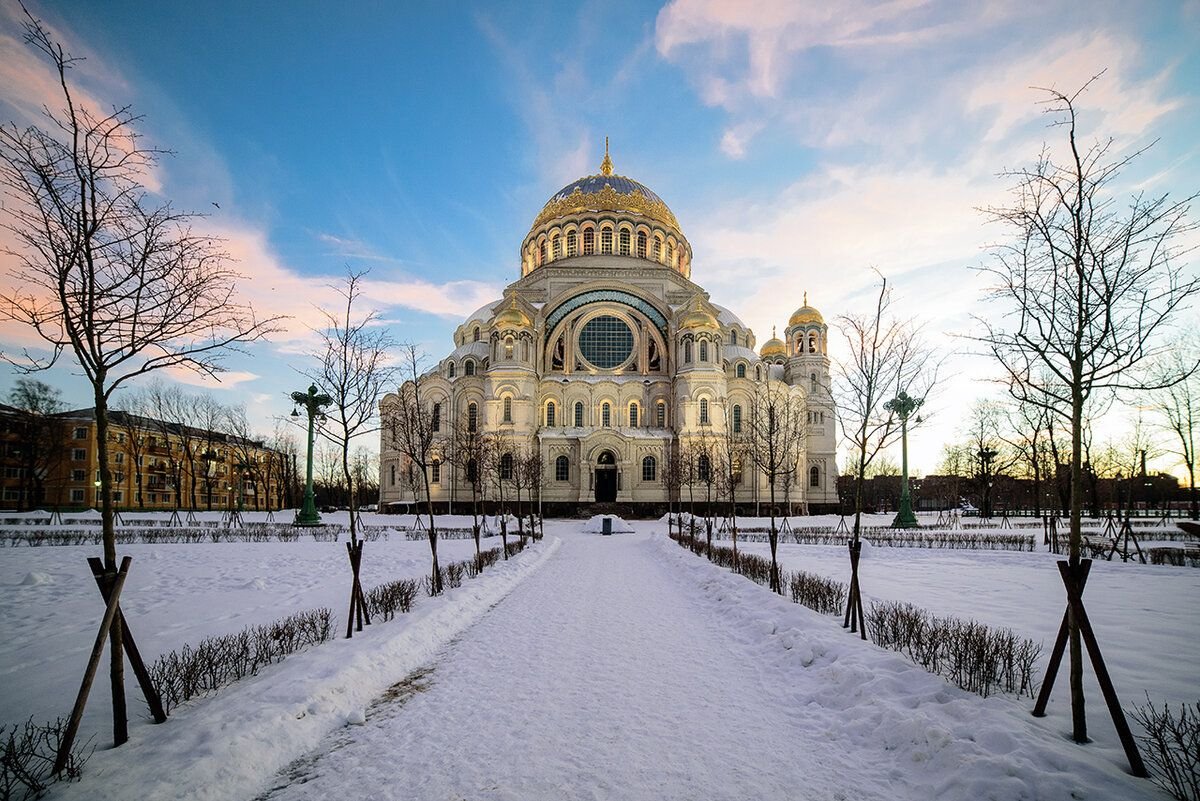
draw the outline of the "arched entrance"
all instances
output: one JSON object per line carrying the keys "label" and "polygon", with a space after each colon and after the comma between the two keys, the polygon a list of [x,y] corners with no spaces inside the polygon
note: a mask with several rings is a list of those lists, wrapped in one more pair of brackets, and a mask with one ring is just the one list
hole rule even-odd
{"label": "arched entrance", "polygon": [[595,502],[600,503],[610,503],[615,501],[617,496],[617,468],[614,454],[608,450],[600,452],[596,465],[594,486],[595,490]]}

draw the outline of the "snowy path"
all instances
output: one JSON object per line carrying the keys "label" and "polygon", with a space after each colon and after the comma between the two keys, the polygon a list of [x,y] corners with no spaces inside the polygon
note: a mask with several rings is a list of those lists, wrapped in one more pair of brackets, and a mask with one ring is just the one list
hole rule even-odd
{"label": "snowy path", "polygon": [[270,801],[340,798],[383,799],[736,799],[757,798],[854,799],[927,797],[928,790],[910,786],[886,761],[864,762],[861,751],[847,756],[835,737],[819,737],[786,688],[768,683],[771,672],[757,669],[754,649],[707,609],[701,590],[665,563],[647,536],[600,537],[563,532],[563,545],[550,561],[448,647],[424,674],[369,711],[367,725],[338,731],[320,752],[279,777]]}

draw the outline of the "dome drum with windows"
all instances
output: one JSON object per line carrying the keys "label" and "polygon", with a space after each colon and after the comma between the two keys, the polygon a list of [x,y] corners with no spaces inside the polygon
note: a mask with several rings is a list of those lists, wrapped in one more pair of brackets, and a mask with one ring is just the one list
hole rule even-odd
{"label": "dome drum with windows", "polygon": [[[617,504],[623,514],[658,516],[690,491],[663,482],[682,454],[694,454],[707,437],[750,436],[756,408],[765,395],[801,406],[793,419],[807,422],[793,474],[799,477],[782,501],[793,513],[834,511],[838,508],[835,428],[823,316],[806,302],[759,350],[752,329],[692,280],[692,250],[674,213],[659,195],[640,182],[615,173],[607,142],[599,171],[566,184],[538,212],[520,250],[520,277],[504,288],[502,296],[469,314],[453,332],[453,347],[421,381],[421,402],[429,404],[434,437],[426,483],[390,433],[380,440],[381,503],[389,510],[404,510],[428,497],[437,512],[460,513],[483,493],[494,502],[495,485],[525,474],[523,460],[537,457],[544,470],[538,496],[546,515],[594,514],[594,504]],[[766,476],[746,466],[734,494],[737,505],[765,513],[771,488]],[[403,424],[405,389],[381,402],[382,432]],[[492,470],[461,455],[479,442],[497,467]],[[694,476],[714,468],[694,463],[683,472]]]}

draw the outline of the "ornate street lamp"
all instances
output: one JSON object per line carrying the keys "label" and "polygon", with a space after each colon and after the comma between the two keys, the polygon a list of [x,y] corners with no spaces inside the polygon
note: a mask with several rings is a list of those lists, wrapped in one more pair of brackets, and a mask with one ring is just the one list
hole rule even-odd
{"label": "ornate street lamp", "polygon": [[917,528],[919,525],[912,508],[907,461],[907,423],[910,416],[922,405],[923,400],[910,397],[906,392],[900,392],[897,397],[889,401],[884,405],[886,410],[896,413],[900,419],[902,428],[902,479],[900,505],[892,524],[893,528]]}
{"label": "ornate street lamp", "polygon": [[[305,408],[308,418],[308,428],[306,484],[303,507],[296,517],[294,526],[314,526],[321,524],[321,519],[316,509],[313,488],[313,458],[315,427],[317,417],[324,418],[321,408],[332,403],[332,398],[325,394],[319,392],[314,384],[309,387],[307,392],[292,392],[291,398],[296,406]],[[292,417],[299,417],[299,412],[294,407]]]}
{"label": "ornate street lamp", "polygon": [[981,519],[990,519],[992,515],[991,491],[993,484],[990,470],[992,462],[998,454],[996,450],[984,447],[977,454],[981,463],[981,470],[983,481],[983,501],[980,513]]}

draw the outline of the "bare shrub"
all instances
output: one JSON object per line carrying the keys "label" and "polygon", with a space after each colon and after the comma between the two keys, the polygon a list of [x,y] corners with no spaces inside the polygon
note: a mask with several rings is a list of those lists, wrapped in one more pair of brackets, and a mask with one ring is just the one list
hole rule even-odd
{"label": "bare shrub", "polygon": [[793,602],[803,605],[819,613],[833,615],[842,615],[843,605],[847,589],[846,585],[842,582],[802,571],[789,573],[790,577],[789,585]]}
{"label": "bare shrub", "polygon": [[1188,548],[1155,547],[1146,550],[1151,564],[1181,566],[1200,567],[1200,549]]}
{"label": "bare shrub", "polygon": [[421,588],[421,583],[415,579],[401,579],[374,588],[366,593],[368,611],[373,615],[380,617],[385,621],[392,619],[397,612],[404,614],[410,611]]}
{"label": "bare shrub", "polygon": [[53,768],[62,741],[66,720],[62,718],[43,724],[35,723],[32,718],[21,724],[14,724],[9,727],[0,727],[0,739],[3,749],[0,753],[0,801],[20,801],[41,797],[51,784],[61,778],[72,780],[78,779],[94,748],[90,741],[71,747],[63,774],[57,777],[53,773]]}
{"label": "bare shrub", "polygon": [[1177,714],[1165,702],[1161,709],[1156,708],[1147,695],[1147,705],[1134,707],[1132,715],[1147,733],[1139,738],[1143,742],[1153,781],[1179,801],[1200,801],[1200,704],[1181,704]]}

